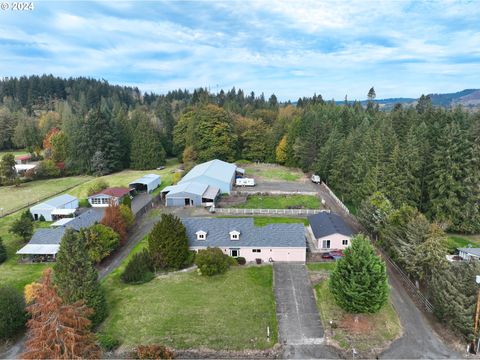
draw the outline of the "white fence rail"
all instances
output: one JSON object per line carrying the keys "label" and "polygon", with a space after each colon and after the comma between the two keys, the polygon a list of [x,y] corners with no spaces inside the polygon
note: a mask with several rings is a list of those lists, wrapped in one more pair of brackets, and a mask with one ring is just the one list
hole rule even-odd
{"label": "white fence rail", "polygon": [[330,212],[330,210],[314,209],[253,209],[231,208],[215,208],[215,212],[219,213],[228,214],[233,214],[237,215],[242,214],[254,214],[287,215],[311,215],[323,212]]}
{"label": "white fence rail", "polygon": [[351,212],[349,210],[343,203],[335,194],[327,185],[328,184],[323,183],[323,184],[328,192],[329,194],[342,209],[348,214]]}

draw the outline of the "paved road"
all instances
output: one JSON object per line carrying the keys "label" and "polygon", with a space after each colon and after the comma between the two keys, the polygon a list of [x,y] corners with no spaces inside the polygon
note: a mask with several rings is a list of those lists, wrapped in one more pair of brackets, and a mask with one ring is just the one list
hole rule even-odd
{"label": "paved road", "polygon": [[318,312],[315,299],[305,266],[304,264],[284,263],[274,263],[274,282],[276,302],[276,309],[279,331],[279,338],[281,342],[285,347],[284,357],[289,359],[322,358],[339,358],[334,350],[328,346],[323,345],[324,339],[324,332]]}
{"label": "paved road", "polygon": [[379,358],[386,359],[428,359],[461,358],[460,354],[453,351],[445,345],[432,328],[423,314],[417,307],[403,287],[396,274],[389,269],[389,281],[391,285],[391,296],[393,304],[401,321],[403,327],[404,335],[393,343],[390,347],[379,356]]}

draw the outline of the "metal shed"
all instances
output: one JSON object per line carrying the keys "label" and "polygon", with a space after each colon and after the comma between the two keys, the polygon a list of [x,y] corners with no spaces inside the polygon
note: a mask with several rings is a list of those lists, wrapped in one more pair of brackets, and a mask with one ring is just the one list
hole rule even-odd
{"label": "metal shed", "polygon": [[35,220],[39,220],[42,215],[46,221],[53,221],[52,212],[59,209],[77,209],[79,205],[76,197],[66,194],[52,198],[46,201],[38,204],[30,208],[30,212]]}
{"label": "metal shed", "polygon": [[195,182],[187,182],[177,185],[169,186],[162,190],[162,194],[165,198],[165,202],[166,206],[203,206],[209,203],[213,203],[220,193],[220,189],[212,186]]}
{"label": "metal shed", "polygon": [[140,178],[130,183],[129,182],[129,187],[134,189],[139,192],[145,192],[150,193],[160,186],[161,182],[161,178],[160,175],[154,174],[147,174]]}

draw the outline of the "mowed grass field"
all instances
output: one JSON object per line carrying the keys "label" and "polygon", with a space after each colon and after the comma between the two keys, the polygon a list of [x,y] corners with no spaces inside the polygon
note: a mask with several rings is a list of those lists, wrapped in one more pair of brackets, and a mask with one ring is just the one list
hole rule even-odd
{"label": "mowed grass field", "polygon": [[[283,223],[303,223],[306,227],[308,224],[308,220],[305,218],[300,218],[278,217],[255,216],[254,216],[253,217],[255,226],[265,226],[270,224]],[[219,218],[251,218],[251,215],[250,217],[246,216],[219,216]]]}
{"label": "mowed grass field", "polygon": [[253,175],[261,177],[267,179],[271,180],[286,181],[297,181],[305,176],[299,169],[289,168],[282,166],[277,165],[253,164],[249,164],[241,165],[242,168],[245,168],[246,172],[245,176]]}
{"label": "mowed grass field", "polygon": [[39,180],[24,183],[18,186],[8,186],[0,187],[0,208],[5,209],[2,211],[7,212],[25,206],[54,195],[67,189],[90,181],[94,177],[88,176],[74,176],[70,177],[58,178],[55,179]]}
{"label": "mowed grass field", "polygon": [[[178,349],[200,348],[235,350],[250,349],[263,349],[272,347],[277,341],[277,328],[273,287],[272,266],[250,267],[234,266],[226,274],[210,277],[201,276],[196,272],[169,274],[158,277],[148,283],[140,285],[125,285],[119,279],[121,268],[114,272],[104,280],[103,284],[107,292],[110,307],[109,316],[101,327],[100,331],[111,335],[119,340],[123,345],[130,346],[141,344],[161,344]],[[267,341],[267,327],[270,327],[271,339]],[[140,250],[146,242],[142,242],[135,250]]]}
{"label": "mowed grass field", "polygon": [[295,208],[314,209],[318,209],[322,207],[320,199],[315,196],[309,195],[270,195],[266,196],[262,195],[250,195],[245,203],[235,205],[236,208],[259,209],[284,209]]}
{"label": "mowed grass field", "polygon": [[5,151],[7,150],[0,151],[0,158],[5,154],[10,153],[14,155],[15,157],[17,156],[30,154],[29,153],[27,150],[23,149],[16,149],[18,150]]}
{"label": "mowed grass field", "polygon": [[472,247],[479,247],[480,245],[480,235],[448,234],[447,241],[447,245],[450,253],[454,253],[457,249],[458,248],[463,248],[471,246]]}

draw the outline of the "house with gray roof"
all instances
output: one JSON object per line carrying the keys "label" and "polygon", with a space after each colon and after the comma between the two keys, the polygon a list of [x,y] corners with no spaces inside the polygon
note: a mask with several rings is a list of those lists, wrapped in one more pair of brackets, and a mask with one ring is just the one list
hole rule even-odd
{"label": "house with gray roof", "polygon": [[74,214],[79,205],[77,198],[68,194],[64,194],[59,196],[55,197],[33,206],[30,208],[30,212],[35,220],[39,220],[42,216],[47,221],[52,221],[56,219],[56,217],[60,217]]}
{"label": "house with gray roof", "polygon": [[182,222],[186,228],[190,249],[197,251],[211,247],[218,247],[226,254],[233,257],[244,257],[247,262],[253,262],[260,258],[262,262],[306,262],[306,242],[304,225],[300,223],[284,224],[271,224],[264,226],[255,226],[253,218],[183,218]]}
{"label": "house with gray roof", "polygon": [[35,231],[30,241],[23,247],[17,251],[17,254],[31,257],[45,257],[45,259],[54,260],[60,246],[60,244],[66,229],[72,229],[78,232],[80,229],[85,228],[100,222],[103,216],[103,209],[90,209],[74,218],[62,226],[58,226],[50,228],[40,228]]}
{"label": "house with gray roof", "polygon": [[480,258],[480,248],[468,247],[466,248],[458,248],[459,256],[464,260],[479,260]]}
{"label": "house with gray roof", "polygon": [[308,217],[309,225],[309,230],[315,239],[314,243],[318,249],[327,251],[332,250],[342,250],[349,246],[354,233],[353,231],[338,214],[325,211]]}

